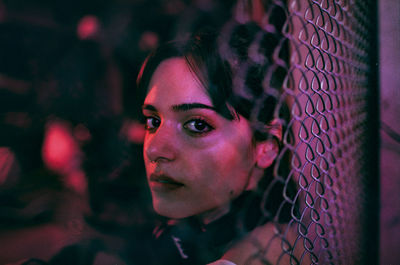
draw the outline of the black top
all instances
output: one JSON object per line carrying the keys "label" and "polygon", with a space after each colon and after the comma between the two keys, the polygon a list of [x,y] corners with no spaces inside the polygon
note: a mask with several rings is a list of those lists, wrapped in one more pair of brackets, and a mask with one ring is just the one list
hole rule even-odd
{"label": "black top", "polygon": [[[203,265],[214,261],[220,259],[225,252],[237,241],[257,226],[264,224],[268,221],[262,214],[260,206],[261,197],[251,192],[246,192],[233,201],[230,212],[210,224],[204,225],[195,217],[191,217],[178,220],[169,220],[165,219],[163,223],[155,228],[153,232],[153,236],[146,239],[137,238],[133,238],[129,248],[131,249],[127,255],[123,255],[124,262],[129,265],[181,265],[179,264]],[[27,261],[22,265],[34,265],[38,264],[55,265],[89,265],[93,263],[97,254],[101,252],[108,252],[101,240],[91,240],[67,247],[63,249],[47,263],[42,261],[34,260]]]}

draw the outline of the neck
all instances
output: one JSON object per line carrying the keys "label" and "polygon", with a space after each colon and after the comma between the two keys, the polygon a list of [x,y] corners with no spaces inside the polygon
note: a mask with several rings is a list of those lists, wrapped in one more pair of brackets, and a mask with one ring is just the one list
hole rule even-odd
{"label": "neck", "polygon": [[211,210],[204,213],[199,216],[200,219],[203,224],[206,225],[220,218],[229,212],[231,207],[230,203],[229,203],[225,205]]}

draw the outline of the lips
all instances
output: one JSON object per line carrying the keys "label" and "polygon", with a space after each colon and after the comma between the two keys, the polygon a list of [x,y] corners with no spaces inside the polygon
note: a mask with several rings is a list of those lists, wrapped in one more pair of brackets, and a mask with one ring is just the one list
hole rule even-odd
{"label": "lips", "polygon": [[165,174],[151,174],[149,183],[152,190],[159,191],[165,191],[174,190],[184,186],[184,184],[177,181],[171,177]]}

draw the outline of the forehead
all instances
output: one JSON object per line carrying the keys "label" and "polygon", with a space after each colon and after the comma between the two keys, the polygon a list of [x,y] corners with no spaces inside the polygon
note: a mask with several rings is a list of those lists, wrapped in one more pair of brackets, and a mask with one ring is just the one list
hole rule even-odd
{"label": "forehead", "polygon": [[212,105],[211,101],[205,89],[198,80],[194,73],[191,72],[184,58],[177,57],[168,59],[160,63],[160,64],[156,69],[149,83],[149,91],[144,102],[148,104],[163,103],[178,104],[183,102],[188,103],[193,102],[197,102],[205,104]]}

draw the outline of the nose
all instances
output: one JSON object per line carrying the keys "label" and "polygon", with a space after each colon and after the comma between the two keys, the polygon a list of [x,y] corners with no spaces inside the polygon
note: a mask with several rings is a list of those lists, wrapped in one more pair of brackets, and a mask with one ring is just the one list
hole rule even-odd
{"label": "nose", "polygon": [[158,129],[154,132],[150,132],[146,133],[144,140],[144,149],[145,161],[152,162],[166,162],[175,160],[177,155],[176,138],[176,133],[174,129],[171,125],[162,123]]}

